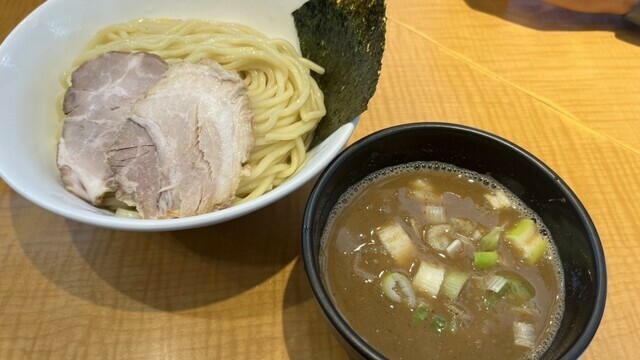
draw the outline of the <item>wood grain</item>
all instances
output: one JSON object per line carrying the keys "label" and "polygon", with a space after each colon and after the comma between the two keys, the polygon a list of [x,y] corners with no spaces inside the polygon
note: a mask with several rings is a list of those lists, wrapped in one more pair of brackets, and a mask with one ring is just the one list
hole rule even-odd
{"label": "wood grain", "polygon": [[[616,17],[571,14],[531,0],[494,1],[456,0],[389,2],[387,46],[378,90],[351,141],[388,126],[417,121],[442,121],[460,123],[482,128],[514,141],[547,163],[572,187],[590,212],[600,234],[606,252],[609,286],[606,312],[600,328],[584,359],[636,358],[632,344],[640,344],[639,299],[640,225],[640,118],[638,31],[625,26]],[[346,357],[326,326],[310,291],[299,256],[300,222],[310,185],[274,205],[246,217],[217,226],[177,232],[143,234],[105,230],[69,221],[36,207],[0,182],[0,359],[68,359],[72,358],[139,359],[211,358],[232,359],[337,359]],[[41,1],[0,1],[0,39],[4,36]]]}
{"label": "wood grain", "polygon": [[[388,15],[391,20],[413,30],[427,40],[446,50],[455,52],[495,75],[497,81],[506,82],[553,105],[575,119],[615,141],[620,141],[640,152],[640,127],[637,122],[640,111],[640,93],[637,85],[640,81],[640,70],[632,59],[640,57],[640,32],[638,28],[625,23],[619,16],[580,14],[554,7],[537,0],[480,0],[432,1],[409,0],[389,8]],[[636,126],[627,126],[629,121],[635,122]]]}

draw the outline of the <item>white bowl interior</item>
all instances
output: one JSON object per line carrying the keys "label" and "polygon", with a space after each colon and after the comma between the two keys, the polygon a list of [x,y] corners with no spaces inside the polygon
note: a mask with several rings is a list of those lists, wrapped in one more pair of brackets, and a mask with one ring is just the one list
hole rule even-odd
{"label": "white bowl interior", "polygon": [[186,1],[158,0],[151,3],[127,0],[93,1],[89,0],[48,0],[17,26],[0,47],[0,125],[0,143],[3,149],[0,153],[0,176],[16,191],[39,206],[71,219],[109,228],[145,231],[172,230],[214,224],[238,217],[270,204],[292,192],[310,180],[322,170],[346,144],[354,130],[359,118],[342,127],[312,151],[305,165],[294,178],[255,200],[212,213],[187,218],[164,220],[134,220],[115,217],[110,213],[92,206],[67,192],[61,182],[55,159],[59,131],[58,98],[63,90],[58,78],[67,70],[86,44],[98,30],[108,25],[143,18],[196,18],[246,24],[270,36],[284,38],[299,47],[291,12],[303,4],[306,0],[233,0],[190,0]]}

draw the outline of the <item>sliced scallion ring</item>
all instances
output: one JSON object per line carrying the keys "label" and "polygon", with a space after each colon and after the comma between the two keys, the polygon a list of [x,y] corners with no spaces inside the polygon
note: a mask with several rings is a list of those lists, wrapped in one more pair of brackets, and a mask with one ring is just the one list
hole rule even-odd
{"label": "sliced scallion ring", "polygon": [[396,272],[392,272],[384,275],[381,280],[381,287],[384,295],[390,300],[397,303],[405,302],[409,307],[414,308],[416,305],[416,297],[410,281],[405,275]]}

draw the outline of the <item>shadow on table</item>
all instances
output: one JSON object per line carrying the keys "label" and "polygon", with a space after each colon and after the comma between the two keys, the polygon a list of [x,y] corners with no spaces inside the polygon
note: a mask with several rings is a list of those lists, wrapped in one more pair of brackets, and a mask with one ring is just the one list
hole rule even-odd
{"label": "shadow on table", "polygon": [[291,272],[286,288],[283,305],[283,329],[285,342],[289,358],[293,360],[314,359],[322,360],[327,359],[348,359],[347,354],[333,337],[330,329],[323,316],[322,311],[315,299],[307,279],[302,260],[298,258]]}
{"label": "shadow on table", "polygon": [[544,3],[540,0],[464,0],[467,5],[474,10],[498,17],[516,24],[541,31],[612,31],[618,39],[634,45],[640,45],[640,28],[624,21],[620,16],[601,14],[588,14],[573,12]]}
{"label": "shadow on table", "polygon": [[232,297],[254,287],[272,276],[292,261],[299,252],[301,222],[306,198],[311,189],[309,185],[277,203],[239,219],[204,228],[162,233],[139,233],[108,230],[66,220],[29,204],[27,200],[14,193],[11,199],[13,222],[18,239],[25,254],[42,274],[59,287],[74,295],[103,306],[132,311],[177,311],[195,308]]}

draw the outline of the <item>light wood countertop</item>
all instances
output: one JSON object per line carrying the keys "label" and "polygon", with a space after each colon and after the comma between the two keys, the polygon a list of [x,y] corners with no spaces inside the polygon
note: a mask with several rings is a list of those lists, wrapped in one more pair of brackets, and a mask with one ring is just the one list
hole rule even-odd
{"label": "light wood countertop", "polygon": [[[577,194],[594,220],[605,249],[609,281],[607,304],[602,324],[583,359],[634,359],[640,342],[640,150],[640,29],[624,24],[619,17],[575,14],[545,5],[536,0],[406,0],[388,2],[387,45],[378,89],[350,142],[388,126],[417,121],[447,121],[473,126],[498,134],[522,146],[555,170]],[[166,233],[135,233],[106,230],[66,220],[31,204],[0,181],[0,359],[194,359],[198,358],[249,359],[337,359],[346,357],[324,321],[310,290],[300,258],[300,223],[311,184],[276,204],[237,220],[206,228]],[[4,39],[18,22],[42,2],[37,0],[0,1],[0,39]]]}

